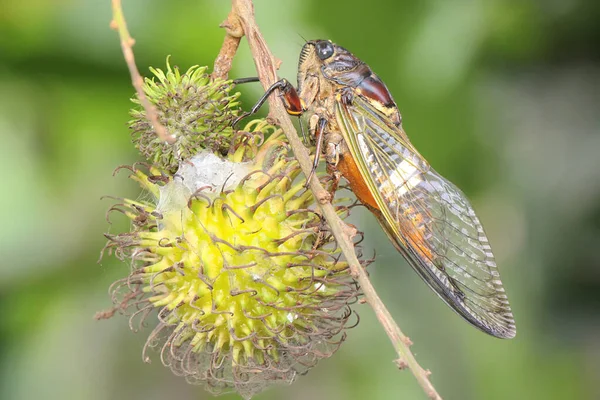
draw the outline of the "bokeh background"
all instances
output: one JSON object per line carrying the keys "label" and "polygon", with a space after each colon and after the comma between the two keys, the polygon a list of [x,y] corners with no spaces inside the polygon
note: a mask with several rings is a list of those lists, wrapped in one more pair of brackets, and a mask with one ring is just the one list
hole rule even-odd
{"label": "bokeh background", "polygon": [[[354,220],[366,233],[366,255],[376,248],[378,256],[370,274],[384,301],[415,344],[412,348],[421,364],[433,372],[432,380],[445,399],[600,399],[600,143],[600,2],[592,0],[378,0],[256,0],[257,19],[273,51],[283,62],[280,75],[293,80],[303,38],[329,38],[350,49],[373,68],[389,86],[403,114],[405,128],[416,146],[438,171],[456,183],[469,195],[490,237],[517,320],[518,338],[507,342],[486,336],[462,321],[429,290],[397,254],[366,209],[354,213]],[[123,316],[100,322],[93,320],[94,312],[109,307],[108,285],[128,272],[128,266],[109,257],[97,264],[108,226],[104,214],[111,201],[100,199],[102,195],[137,196],[139,189],[122,174],[112,178],[114,168],[138,160],[126,127],[132,90],[115,32],[109,29],[110,2],[97,0],[0,0],[0,220],[7,223],[0,233],[0,399],[209,399],[210,395],[172,375],[157,359],[151,364],[142,364],[141,349],[146,333],[131,333]],[[367,305],[359,307],[361,322],[334,358],[324,361],[290,387],[277,387],[259,395],[257,399],[424,399],[424,395],[409,372],[399,372],[392,363],[395,353]],[[148,66],[164,66],[165,56],[184,69],[194,64],[211,65],[223,39],[223,31],[217,27],[229,12],[226,0],[124,0],[124,7],[136,45],[137,64],[146,75]],[[253,64],[244,43],[234,62],[233,77],[253,76]],[[258,84],[243,87],[246,108],[261,94]],[[112,229],[127,228],[124,221]]]}

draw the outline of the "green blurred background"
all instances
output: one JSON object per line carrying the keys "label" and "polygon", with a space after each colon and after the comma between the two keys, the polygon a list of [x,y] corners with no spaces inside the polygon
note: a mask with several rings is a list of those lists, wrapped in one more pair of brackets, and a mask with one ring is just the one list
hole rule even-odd
{"label": "green blurred background", "polygon": [[[374,284],[406,333],[416,342],[412,348],[421,364],[433,372],[432,380],[445,399],[600,399],[600,127],[600,2],[592,0],[381,0],[255,0],[258,23],[275,54],[284,62],[279,75],[295,80],[296,61],[304,38],[331,38],[368,63],[389,86],[404,117],[404,125],[414,144],[436,169],[463,189],[472,201],[490,236],[517,321],[518,337],[508,342],[484,335],[461,320],[428,289],[397,254],[366,209],[354,212],[354,220],[366,233],[366,255],[377,249],[377,262],[370,268]],[[109,257],[97,264],[108,226],[104,214],[111,201],[99,199],[105,194],[136,197],[139,189],[122,174],[112,178],[114,168],[137,160],[126,126],[132,91],[116,34],[108,28],[111,13],[109,0],[0,0],[0,167],[3,187],[0,199],[0,219],[8,224],[0,233],[0,399],[208,399],[202,388],[187,385],[156,360],[150,365],[142,363],[141,350],[146,333],[132,334],[123,316],[100,322],[93,320],[95,311],[109,307],[108,284],[128,273],[128,266]],[[400,372],[393,366],[394,351],[367,305],[359,306],[361,323],[334,357],[324,361],[290,387],[277,387],[259,395],[257,399],[424,399],[423,393],[409,372]],[[137,64],[146,75],[148,66],[163,66],[167,54],[183,69],[195,64],[211,65],[224,37],[218,26],[229,12],[228,0],[124,0],[125,11],[136,45]],[[254,76],[252,62],[244,41],[231,74],[235,77]],[[261,94],[258,85],[247,85],[243,98],[246,108]],[[110,229],[127,229],[125,220]]]}

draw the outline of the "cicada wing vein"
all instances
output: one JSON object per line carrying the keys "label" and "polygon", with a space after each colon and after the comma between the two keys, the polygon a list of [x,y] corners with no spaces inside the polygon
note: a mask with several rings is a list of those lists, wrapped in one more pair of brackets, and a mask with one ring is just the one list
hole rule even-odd
{"label": "cicada wing vein", "polygon": [[437,173],[414,148],[401,128],[387,121],[384,115],[360,96],[355,96],[349,105],[336,100],[336,118],[349,149],[380,209],[379,221],[397,249],[401,252],[418,274],[451,308],[473,325],[488,333],[501,338],[510,338],[516,335],[515,323],[487,237],[478,218],[466,197],[457,187]]}

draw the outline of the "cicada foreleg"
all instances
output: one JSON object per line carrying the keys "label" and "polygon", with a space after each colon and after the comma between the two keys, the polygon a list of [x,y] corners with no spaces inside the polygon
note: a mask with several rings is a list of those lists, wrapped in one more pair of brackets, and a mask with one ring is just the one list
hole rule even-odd
{"label": "cicada foreleg", "polygon": [[[298,116],[301,115],[304,110],[302,102],[295,88],[285,79],[281,79],[270,86],[252,108],[251,110],[240,115],[233,123],[233,128],[243,119],[254,114],[256,114],[272,93],[279,89],[281,92],[285,107],[287,111],[290,115]],[[254,80],[237,80],[242,83],[247,82],[251,82]]]}
{"label": "cicada foreleg", "polygon": [[260,82],[259,78],[257,77],[249,77],[245,78],[239,78],[232,81],[233,85],[238,85],[247,83],[251,83]]}
{"label": "cicada foreleg", "polygon": [[[240,115],[233,123],[234,127],[243,119],[258,112],[258,111],[273,92],[279,89],[287,112],[291,115],[296,116],[300,116],[306,109],[303,101],[298,94],[297,90],[285,79],[281,79],[270,86],[252,108],[251,110]],[[316,141],[316,150],[312,168],[307,178],[306,185],[308,184],[318,167],[325,129],[328,120],[322,117],[318,117],[318,120],[314,128]],[[241,79],[235,82],[237,83],[255,82],[255,78]]]}

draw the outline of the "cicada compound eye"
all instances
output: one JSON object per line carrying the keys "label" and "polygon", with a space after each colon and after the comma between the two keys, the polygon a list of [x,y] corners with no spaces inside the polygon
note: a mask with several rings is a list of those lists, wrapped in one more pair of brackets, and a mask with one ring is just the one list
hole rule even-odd
{"label": "cicada compound eye", "polygon": [[332,56],[334,52],[334,48],[332,43],[328,41],[324,40],[323,40],[316,42],[316,48],[318,57],[322,60],[325,60]]}

